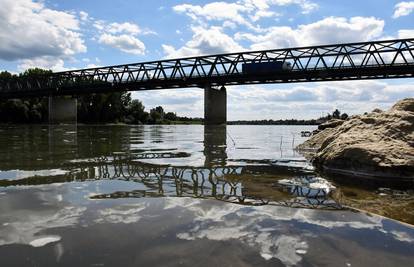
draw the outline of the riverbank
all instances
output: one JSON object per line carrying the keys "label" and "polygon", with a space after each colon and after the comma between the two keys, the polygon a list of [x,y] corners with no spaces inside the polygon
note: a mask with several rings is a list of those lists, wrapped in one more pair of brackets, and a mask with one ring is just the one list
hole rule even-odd
{"label": "riverbank", "polygon": [[375,110],[364,115],[354,116],[343,122],[337,123],[331,123],[330,127],[320,126],[321,131],[299,146],[297,150],[311,152],[311,158],[314,165],[323,172],[338,174],[354,177],[360,177],[385,181],[400,182],[414,184],[414,98],[408,98],[400,101],[387,111]]}

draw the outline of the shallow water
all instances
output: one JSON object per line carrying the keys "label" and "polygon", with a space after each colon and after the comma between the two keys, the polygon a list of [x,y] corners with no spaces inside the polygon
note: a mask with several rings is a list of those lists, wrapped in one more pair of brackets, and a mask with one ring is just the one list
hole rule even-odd
{"label": "shallow water", "polygon": [[364,188],[360,186],[339,183],[335,177],[319,177],[301,155],[292,148],[305,140],[297,133],[314,128],[307,126],[243,126],[209,127],[191,126],[0,126],[0,266],[226,266],[411,266],[414,259],[414,230],[412,226],[383,217],[355,211],[349,207],[367,210],[413,224],[413,190],[395,190],[384,188]]}

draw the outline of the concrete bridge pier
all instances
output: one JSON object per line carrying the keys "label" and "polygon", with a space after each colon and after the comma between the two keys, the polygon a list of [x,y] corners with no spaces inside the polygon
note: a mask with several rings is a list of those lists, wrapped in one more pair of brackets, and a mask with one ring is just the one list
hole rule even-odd
{"label": "concrete bridge pier", "polygon": [[217,125],[226,124],[227,120],[227,97],[226,88],[223,86],[219,89],[214,88],[210,85],[206,85],[204,89],[204,121],[205,125]]}
{"label": "concrete bridge pier", "polygon": [[49,120],[49,124],[76,124],[77,120],[77,98],[72,98],[56,96],[50,96],[49,99],[48,108]]}

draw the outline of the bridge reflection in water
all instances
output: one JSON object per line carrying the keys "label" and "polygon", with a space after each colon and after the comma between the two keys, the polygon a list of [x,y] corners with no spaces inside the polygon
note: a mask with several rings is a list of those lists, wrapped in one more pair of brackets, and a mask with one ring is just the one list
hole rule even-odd
{"label": "bridge reflection in water", "polygon": [[[103,153],[96,156],[83,159],[67,160],[55,163],[60,169],[64,170],[64,174],[42,176],[38,175],[12,180],[0,180],[0,186],[32,185],[32,186],[57,183],[78,182],[90,182],[102,180],[116,180],[133,182],[139,185],[139,189],[101,194],[91,194],[90,199],[127,198],[156,197],[188,197],[212,199],[252,206],[265,205],[272,205],[292,207],[330,209],[342,209],[342,206],[335,201],[322,189],[313,189],[305,188],[298,184],[287,187],[282,186],[278,182],[282,179],[294,178],[305,181],[316,175],[307,170],[291,166],[274,166],[264,161],[251,162],[240,164],[229,164],[227,156],[227,131],[226,126],[204,126],[204,148],[203,152],[205,159],[203,166],[174,166],[157,162],[159,160],[184,158],[190,158],[190,153],[175,151],[141,151],[124,145],[130,142],[120,142],[119,151],[126,151],[115,153]],[[88,148],[78,143],[77,132],[76,128],[70,131],[72,138],[63,139],[66,145],[76,150],[76,154],[83,154],[79,150]],[[53,155],[61,144],[62,138],[57,131],[52,131],[48,135],[49,152]],[[49,161],[47,168],[52,168]],[[13,169],[19,169],[18,165]],[[132,134],[129,138],[134,138]]]}

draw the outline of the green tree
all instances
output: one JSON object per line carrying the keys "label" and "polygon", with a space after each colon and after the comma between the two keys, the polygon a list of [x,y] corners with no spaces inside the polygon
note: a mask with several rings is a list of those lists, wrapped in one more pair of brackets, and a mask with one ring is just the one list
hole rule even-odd
{"label": "green tree", "polygon": [[0,71],[0,81],[5,83],[11,80],[17,76],[13,74],[10,74],[12,73],[6,71],[2,71],[1,73]]}
{"label": "green tree", "polygon": [[51,74],[52,72],[51,70],[47,70],[39,68],[31,68],[24,71],[24,72],[19,74],[19,77],[30,77],[32,78],[44,76],[48,74]]}
{"label": "green tree", "polygon": [[96,94],[83,95],[78,98],[78,117],[80,122],[87,123],[103,123],[124,122],[126,118],[129,104],[130,105],[131,100],[130,93],[124,92],[116,92],[112,93]]}
{"label": "green tree", "polygon": [[150,110],[150,117],[149,122],[153,124],[159,124],[163,122],[164,118],[164,111],[162,107],[160,106],[157,107]]}
{"label": "green tree", "polygon": [[145,108],[141,101],[137,100],[132,100],[132,101],[128,107],[128,122],[131,123],[136,124],[147,123],[149,115],[146,111],[145,113]]}
{"label": "green tree", "polygon": [[336,119],[340,119],[341,112],[337,109],[332,113],[332,118]]}
{"label": "green tree", "polygon": [[171,112],[167,112],[164,117],[166,120],[173,121],[177,121],[177,117],[176,113]]}
{"label": "green tree", "polygon": [[161,115],[163,118],[165,113],[164,110],[161,106],[158,106],[154,109],[160,114],[161,114]]}
{"label": "green tree", "polygon": [[[0,108],[1,122],[16,123],[36,123],[45,122],[47,119],[47,105],[48,103],[46,98],[29,98],[31,99],[0,100]],[[46,74],[52,73],[50,70],[45,70],[36,68],[34,69],[29,69],[19,75],[15,75],[8,72],[0,72],[0,82],[5,85],[7,82],[11,82],[15,79],[19,78],[32,79],[41,79]]]}

